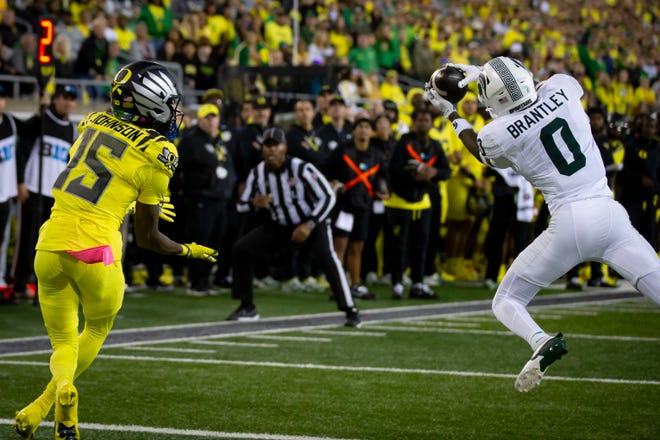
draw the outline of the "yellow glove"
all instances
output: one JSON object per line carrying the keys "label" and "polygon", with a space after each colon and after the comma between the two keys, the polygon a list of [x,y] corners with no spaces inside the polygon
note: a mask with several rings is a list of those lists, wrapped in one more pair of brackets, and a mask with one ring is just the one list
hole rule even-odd
{"label": "yellow glove", "polygon": [[211,262],[216,262],[216,258],[214,258],[218,256],[218,251],[195,243],[189,243],[185,244],[182,244],[182,252],[178,255],[188,258],[202,259]]}
{"label": "yellow glove", "polygon": [[176,217],[176,213],[174,211],[174,205],[170,203],[170,196],[164,196],[159,205],[159,217],[163,220],[171,223],[175,221],[173,217]]}
{"label": "yellow glove", "polygon": [[[170,203],[170,197],[165,195],[159,204],[159,218],[165,221],[170,222],[174,222],[174,217],[176,217],[176,213],[174,211],[174,205]],[[136,211],[136,201],[133,201],[128,207],[125,215],[134,215]]]}

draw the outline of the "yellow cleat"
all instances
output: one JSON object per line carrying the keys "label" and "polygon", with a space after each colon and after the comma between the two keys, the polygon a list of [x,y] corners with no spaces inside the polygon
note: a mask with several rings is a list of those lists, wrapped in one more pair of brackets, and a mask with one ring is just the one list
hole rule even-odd
{"label": "yellow cleat", "polygon": [[55,421],[54,436],[55,440],[80,440],[80,435],[78,427],[78,393],[76,387],[68,382],[66,382],[58,387],[55,406]]}
{"label": "yellow cleat", "polygon": [[15,431],[21,436],[29,440],[33,439],[35,433],[39,425],[46,416],[49,411],[44,412],[37,402],[35,401],[16,413],[15,422],[12,426]]}

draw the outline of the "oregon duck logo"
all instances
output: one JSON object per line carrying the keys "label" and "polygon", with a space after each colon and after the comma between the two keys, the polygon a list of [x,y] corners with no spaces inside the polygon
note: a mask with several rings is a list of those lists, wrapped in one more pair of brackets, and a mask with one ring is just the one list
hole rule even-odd
{"label": "oregon duck logo", "polygon": [[163,163],[168,169],[174,172],[178,164],[178,158],[176,154],[172,152],[165,146],[162,151],[156,158]]}
{"label": "oregon duck logo", "polygon": [[112,91],[113,93],[122,85],[129,81],[132,76],[132,72],[130,69],[124,68],[117,72],[117,73],[114,79],[114,82]]}

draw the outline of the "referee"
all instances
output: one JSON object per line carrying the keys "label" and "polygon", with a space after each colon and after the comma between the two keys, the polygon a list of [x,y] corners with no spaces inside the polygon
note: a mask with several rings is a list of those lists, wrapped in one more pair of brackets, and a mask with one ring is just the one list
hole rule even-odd
{"label": "referee", "polygon": [[297,158],[287,156],[287,146],[284,130],[272,126],[264,131],[262,149],[263,161],[250,170],[244,190],[237,203],[238,213],[246,213],[254,209],[268,209],[270,219],[238,240],[232,249],[233,273],[232,298],[241,300],[241,305],[226,319],[242,321],[257,320],[259,316],[254,303],[252,286],[254,265],[257,257],[272,254],[293,243],[309,246],[311,253],[319,259],[339,309],[346,313],[345,326],[360,327],[361,323],[358,311],[355,307],[342,265],[333,249],[330,225],[326,221],[335,203],[335,196],[328,182],[314,166]]}

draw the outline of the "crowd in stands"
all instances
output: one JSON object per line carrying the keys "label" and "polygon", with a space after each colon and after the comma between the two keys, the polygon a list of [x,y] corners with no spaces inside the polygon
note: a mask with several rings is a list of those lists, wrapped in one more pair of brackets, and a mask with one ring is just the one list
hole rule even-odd
{"label": "crowd in stands", "polygon": [[[300,0],[297,12],[292,9],[292,2],[250,1],[119,0],[55,1],[5,1],[0,28],[0,73],[30,75],[38,68],[37,55],[40,18],[52,18],[56,24],[53,48],[56,77],[110,80],[119,66],[140,59],[169,61],[181,64],[187,87],[201,91],[219,86],[217,72],[223,66],[341,65],[351,67],[346,74],[358,87],[347,92],[366,100],[391,99],[399,105],[406,105],[405,96],[388,86],[390,78],[397,74],[423,81],[444,62],[482,64],[494,54],[508,54],[525,61],[533,72],[541,72],[540,79],[555,72],[568,71],[579,78],[588,94],[585,101],[589,106],[599,101],[611,112],[633,116],[640,108],[655,107],[654,92],[658,91],[658,68],[660,53],[657,32],[660,9],[655,3],[638,0],[533,1],[525,3],[508,1],[418,2],[389,0],[373,1]],[[279,84],[256,81],[253,85],[265,93]],[[299,31],[294,39],[294,21]],[[392,71],[389,78],[381,73]]]}
{"label": "crowd in stands", "polygon": [[[53,54],[56,77],[110,80],[121,65],[138,60],[158,60],[180,64],[185,87],[200,99],[192,106],[208,103],[218,106],[223,124],[219,129],[219,140],[232,156],[236,174],[235,198],[251,166],[260,158],[254,147],[264,129],[274,124],[277,108],[268,93],[283,89],[282,81],[258,75],[247,75],[239,85],[238,95],[217,73],[224,67],[339,66],[333,85],[319,83],[300,92],[311,92],[311,115],[298,115],[297,104],[308,99],[292,99],[296,119],[292,126],[301,128],[304,147],[289,144],[289,152],[311,161],[309,151],[329,152],[352,138],[353,122],[362,117],[373,122],[373,141],[381,144],[385,156],[399,137],[417,129],[412,114],[426,107],[421,88],[403,86],[402,77],[423,82],[443,63],[482,64],[493,56],[507,55],[525,62],[541,81],[560,71],[576,76],[585,91],[583,101],[585,110],[602,112],[610,126],[605,144],[615,164],[625,164],[626,153],[639,150],[641,143],[657,148],[657,127],[651,137],[644,121],[658,110],[660,103],[660,4],[641,0],[568,0],[519,2],[510,0],[479,0],[422,2],[387,0],[300,0],[297,12],[290,1],[127,0],[51,1],[5,1],[0,26],[0,74],[36,75],[40,17],[56,21]],[[437,285],[441,280],[484,280],[487,262],[484,251],[491,205],[502,193],[493,195],[493,188],[502,184],[466,151],[444,118],[434,114],[430,137],[441,144],[452,171],[450,179],[438,184],[425,276],[426,284]],[[532,239],[544,226],[542,201],[519,198],[517,209],[526,211],[522,223],[535,224],[520,241]],[[460,114],[478,130],[489,116],[477,104],[475,88],[457,106]],[[380,278],[391,269],[384,260],[364,265],[362,283]],[[227,249],[236,220],[229,219],[220,249]],[[628,170],[619,166],[620,184],[638,185]],[[521,246],[518,242],[507,247],[503,259],[504,266]],[[499,267],[490,270],[487,280],[491,288],[497,281]],[[90,97],[103,99],[108,90],[89,89]],[[208,89],[225,89],[206,102],[203,95]],[[300,274],[313,285],[314,272],[304,268]],[[34,94],[34,86],[22,84],[21,94]],[[260,273],[262,279],[271,276],[287,281],[268,269]],[[647,237],[657,249],[656,227]],[[651,194],[655,195],[660,187],[654,175]],[[186,120],[188,127],[196,126],[193,112]],[[220,273],[227,279],[227,261]],[[378,237],[370,232],[369,247]],[[365,259],[373,252],[365,246]],[[657,171],[658,163],[645,166]],[[218,286],[226,281],[216,277]]]}

